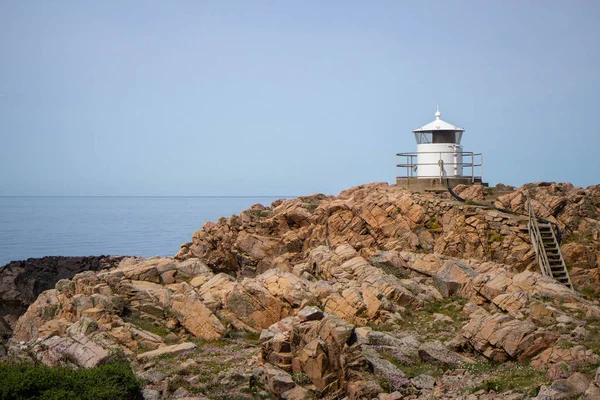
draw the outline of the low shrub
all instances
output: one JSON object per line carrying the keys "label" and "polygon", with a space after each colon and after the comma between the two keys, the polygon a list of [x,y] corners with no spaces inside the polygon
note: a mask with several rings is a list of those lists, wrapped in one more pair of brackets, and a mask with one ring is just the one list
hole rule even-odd
{"label": "low shrub", "polygon": [[62,399],[85,400],[136,399],[140,391],[141,383],[134,375],[129,364],[121,362],[112,362],[95,368],[74,370],[66,367],[50,367],[28,363],[14,364],[8,364],[0,363],[0,400],[35,399],[55,400]]}

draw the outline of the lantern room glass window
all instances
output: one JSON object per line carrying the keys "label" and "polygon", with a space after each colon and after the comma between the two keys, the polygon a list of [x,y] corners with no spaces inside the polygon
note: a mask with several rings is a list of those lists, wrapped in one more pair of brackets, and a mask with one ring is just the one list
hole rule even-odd
{"label": "lantern room glass window", "polygon": [[416,140],[417,144],[427,144],[432,143],[432,133],[430,132],[416,132],[415,135]]}
{"label": "lantern room glass window", "polygon": [[463,132],[457,131],[438,131],[434,132],[415,132],[415,137],[417,144],[441,143],[445,143],[460,144],[462,137]]}

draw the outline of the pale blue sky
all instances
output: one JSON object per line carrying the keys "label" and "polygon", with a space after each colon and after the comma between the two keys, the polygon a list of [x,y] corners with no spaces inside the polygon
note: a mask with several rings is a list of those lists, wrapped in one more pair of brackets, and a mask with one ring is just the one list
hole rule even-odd
{"label": "pale blue sky", "polygon": [[484,178],[492,184],[499,182],[515,185],[540,180],[569,181],[582,187],[600,182],[600,1],[469,1],[411,2],[397,1],[9,1],[0,2],[0,195],[297,195],[317,192],[334,193],[360,183],[395,180],[395,152],[416,150],[412,129],[431,121],[438,103],[444,119],[467,130],[462,140],[466,151],[484,152]]}

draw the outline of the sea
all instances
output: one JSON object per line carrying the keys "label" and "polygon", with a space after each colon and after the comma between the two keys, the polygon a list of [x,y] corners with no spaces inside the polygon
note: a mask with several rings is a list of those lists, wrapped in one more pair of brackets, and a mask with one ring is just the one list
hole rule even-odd
{"label": "sea", "polygon": [[258,203],[268,206],[277,199],[291,197],[287,196],[242,197],[0,197],[0,267],[14,260],[51,256],[125,255],[130,256],[174,256],[182,243],[191,241],[192,234],[208,221],[217,221],[220,216],[228,217]]}

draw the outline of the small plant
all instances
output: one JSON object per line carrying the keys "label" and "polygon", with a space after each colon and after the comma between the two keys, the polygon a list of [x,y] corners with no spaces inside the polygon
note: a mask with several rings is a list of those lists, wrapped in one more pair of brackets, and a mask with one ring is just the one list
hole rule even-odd
{"label": "small plant", "polygon": [[434,216],[432,216],[429,221],[426,222],[425,225],[426,228],[434,232],[441,232],[442,230],[442,226],[439,224]]}
{"label": "small plant", "polygon": [[298,372],[300,373],[296,373],[292,374],[292,379],[296,384],[301,385],[308,385],[312,383],[312,381],[309,376],[306,373],[302,372]]}
{"label": "small plant", "polygon": [[406,387],[411,382],[408,378],[398,375],[387,375],[380,378],[379,383],[382,389],[389,393],[400,390]]}
{"label": "small plant", "polygon": [[488,239],[488,244],[490,244],[496,242],[501,242],[504,240],[504,236],[498,233],[492,233]]}

